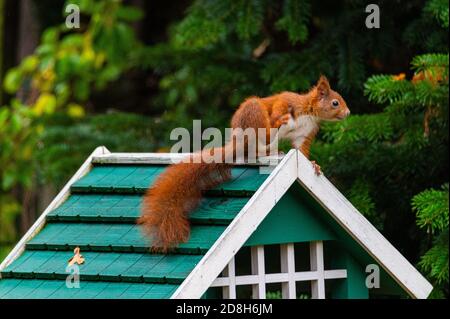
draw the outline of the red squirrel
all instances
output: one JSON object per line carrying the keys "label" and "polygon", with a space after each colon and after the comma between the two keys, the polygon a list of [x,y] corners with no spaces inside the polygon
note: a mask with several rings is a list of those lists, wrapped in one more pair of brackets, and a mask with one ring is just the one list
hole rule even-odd
{"label": "red squirrel", "polygon": [[[224,160],[236,156],[236,141],[233,140],[221,148],[207,150],[191,155],[191,160],[196,156],[200,156],[206,152],[210,154],[221,152],[221,162],[192,161],[179,163],[171,165],[157,178],[152,187],[147,190],[143,200],[141,216],[137,222],[143,226],[144,232],[153,239],[152,244],[152,250],[156,252],[165,252],[188,240],[190,234],[189,213],[197,208],[202,198],[202,192],[213,188],[230,179],[232,162]],[[328,80],[322,75],[318,82],[309,92],[302,94],[291,92],[284,92],[263,98],[255,97],[247,98],[239,107],[232,117],[231,124],[232,129],[264,128],[268,137],[266,147],[270,142],[270,128],[279,128],[277,138],[287,138],[291,140],[293,147],[299,150],[308,158],[310,146],[319,129],[319,124],[321,120],[332,121],[342,120],[347,117],[350,113],[345,101],[339,94],[331,89]]]}

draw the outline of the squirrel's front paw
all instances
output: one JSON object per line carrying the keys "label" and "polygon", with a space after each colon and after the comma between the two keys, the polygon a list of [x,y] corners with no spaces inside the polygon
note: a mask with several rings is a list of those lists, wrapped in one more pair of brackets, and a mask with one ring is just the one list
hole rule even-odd
{"label": "squirrel's front paw", "polygon": [[318,176],[322,174],[321,168],[315,161],[311,161],[312,164],[316,175]]}

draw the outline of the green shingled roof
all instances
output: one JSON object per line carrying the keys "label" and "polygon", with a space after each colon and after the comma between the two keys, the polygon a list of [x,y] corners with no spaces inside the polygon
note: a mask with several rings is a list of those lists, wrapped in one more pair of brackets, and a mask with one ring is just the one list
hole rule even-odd
{"label": "green shingled roof", "polygon": [[[1,272],[0,289],[0,298],[169,298],[192,270],[262,183],[268,175],[259,174],[259,168],[243,166],[232,168],[232,180],[206,193],[200,207],[191,215],[192,230],[190,240],[177,248],[173,253],[165,255],[149,253],[151,243],[141,232],[135,222],[140,213],[140,205],[143,194],[148,187],[164,169],[165,165],[109,165],[95,164],[90,172],[71,186],[71,194],[64,203],[46,215],[46,224],[42,230],[26,243],[25,250],[14,262]],[[65,282],[68,275],[66,268],[68,261],[73,255],[73,249],[77,246],[81,248],[81,252],[86,261],[80,268],[80,288],[67,288]]]}

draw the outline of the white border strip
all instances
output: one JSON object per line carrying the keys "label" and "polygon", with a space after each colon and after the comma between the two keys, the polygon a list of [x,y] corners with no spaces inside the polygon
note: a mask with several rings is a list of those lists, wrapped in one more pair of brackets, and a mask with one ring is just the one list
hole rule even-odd
{"label": "white border strip", "polygon": [[70,194],[70,188],[73,183],[78,180],[91,170],[92,166],[92,157],[110,153],[108,149],[103,146],[99,146],[94,150],[77,171],[48,206],[17,244],[0,265],[0,271],[4,270],[9,265],[18,257],[20,256],[25,249],[25,244],[35,236],[42,228],[45,224],[46,215],[51,211],[56,208],[64,202]]}
{"label": "white border strip", "polygon": [[171,299],[189,299],[200,298],[211,285],[234,256],[260,224],[297,178],[297,150],[291,150],[283,159],[268,177],[221,235],[171,297]]}
{"label": "white border strip", "polygon": [[324,175],[316,176],[310,162],[304,155],[298,152],[298,181],[328,212],[353,238],[356,242],[362,246],[412,297],[422,299],[427,298],[433,287],[385,237],[352,205],[335,187]]}
{"label": "white border strip", "polygon": [[[111,154],[98,155],[94,156],[92,160],[93,163],[110,164],[171,164],[179,162],[193,153],[109,153]],[[239,162],[233,163],[233,165],[267,165],[280,162],[284,156],[282,155],[274,155],[272,156],[262,157],[259,159],[257,159],[255,163],[251,163]]]}

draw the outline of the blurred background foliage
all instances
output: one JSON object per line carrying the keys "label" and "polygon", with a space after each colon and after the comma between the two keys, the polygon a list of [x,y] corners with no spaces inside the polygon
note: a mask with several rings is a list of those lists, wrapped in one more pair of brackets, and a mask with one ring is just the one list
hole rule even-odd
{"label": "blurred background foliage", "polygon": [[[448,297],[448,41],[449,15],[448,2],[443,0],[377,1],[381,11],[381,29],[367,29],[365,25],[367,1],[357,0],[322,1],[300,0],[199,0],[195,1],[91,0],[0,0],[0,75],[2,91],[0,95],[0,260],[4,256],[42,211],[48,202],[96,146],[105,145],[112,151],[165,151],[170,147],[169,132],[179,126],[190,128],[194,119],[202,119],[202,126],[226,127],[234,110],[244,98],[250,95],[266,96],[283,90],[306,91],[322,73],[329,77],[333,87],[342,93],[353,115],[342,123],[325,123],[312,149],[312,157],[320,163],[325,173],[352,202],[435,286],[432,297]],[[67,4],[77,4],[81,11],[80,29],[68,29],[64,22],[69,13],[64,10]]]}

